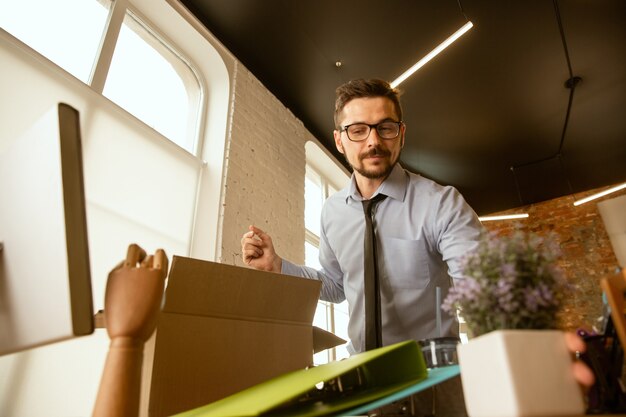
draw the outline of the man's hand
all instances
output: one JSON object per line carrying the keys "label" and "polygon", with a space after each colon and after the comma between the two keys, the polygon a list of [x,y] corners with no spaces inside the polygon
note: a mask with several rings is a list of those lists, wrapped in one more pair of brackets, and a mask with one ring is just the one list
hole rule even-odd
{"label": "man's hand", "polygon": [[274,249],[271,237],[257,227],[250,225],[249,231],[244,234],[241,240],[242,252],[242,258],[244,263],[256,269],[272,272],[280,273],[282,266],[282,259],[276,253]]}
{"label": "man's hand", "polygon": [[154,255],[146,256],[146,252],[136,244],[132,244],[128,247],[126,259],[118,264],[109,274],[105,294],[105,321],[108,334],[111,339],[120,337],[133,339],[143,343],[149,338],[156,326],[157,319],[161,306],[165,278],[168,271],[168,259],[163,249],[158,249]]}
{"label": "man's hand", "polygon": [[[580,360],[575,360],[572,364],[572,371],[576,380],[585,389],[590,388],[595,382],[595,376],[590,368],[585,363]],[[586,351],[586,345],[582,338],[575,333],[571,332],[565,332],[565,338],[566,344],[569,350],[573,353],[581,353]]]}

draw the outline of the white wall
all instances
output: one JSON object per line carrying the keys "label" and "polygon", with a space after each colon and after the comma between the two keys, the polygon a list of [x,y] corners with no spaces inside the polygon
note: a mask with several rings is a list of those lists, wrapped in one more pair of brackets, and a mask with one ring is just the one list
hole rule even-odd
{"label": "white wall", "polygon": [[[200,161],[190,155],[78,81],[11,40],[4,32],[0,44],[0,59],[3,63],[3,75],[0,79],[0,90],[4,93],[0,107],[0,142],[7,143],[59,102],[68,103],[79,110],[83,142],[83,152],[92,281],[95,309],[102,308],[107,272],[124,256],[128,243],[137,242],[150,252],[161,246],[169,253],[187,254],[189,250]],[[101,330],[94,335],[0,358],[0,416],[65,415],[89,415],[109,341]],[[33,263],[38,261],[34,252]],[[81,393],[72,397],[71,392]]]}

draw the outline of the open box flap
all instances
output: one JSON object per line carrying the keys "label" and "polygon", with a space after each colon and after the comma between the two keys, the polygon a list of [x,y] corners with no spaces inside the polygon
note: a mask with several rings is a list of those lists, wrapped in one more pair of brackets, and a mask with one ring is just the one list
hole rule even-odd
{"label": "open box flap", "polygon": [[320,281],[289,276],[178,256],[174,256],[169,276],[163,312],[169,312],[227,318],[240,318],[250,320],[264,320],[311,325],[314,316],[321,287]]}
{"label": "open box flap", "polygon": [[332,333],[317,327],[313,325],[313,346],[314,354],[324,350],[340,345],[345,344],[347,341],[339,337]]}

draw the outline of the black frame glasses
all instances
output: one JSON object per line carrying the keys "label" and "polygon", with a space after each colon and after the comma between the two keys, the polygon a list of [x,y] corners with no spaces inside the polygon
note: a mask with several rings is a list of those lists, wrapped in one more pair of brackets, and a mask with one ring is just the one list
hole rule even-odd
{"label": "black frame glasses", "polygon": [[[402,123],[404,122],[400,121],[399,122],[386,120],[376,124],[358,123],[354,123],[349,125],[341,126],[340,133],[345,131],[349,140],[353,142],[361,142],[367,140],[373,127],[377,132],[378,136],[382,139],[389,140],[395,139],[400,135]],[[357,139],[352,138],[356,135]],[[359,130],[368,128],[365,130]]]}

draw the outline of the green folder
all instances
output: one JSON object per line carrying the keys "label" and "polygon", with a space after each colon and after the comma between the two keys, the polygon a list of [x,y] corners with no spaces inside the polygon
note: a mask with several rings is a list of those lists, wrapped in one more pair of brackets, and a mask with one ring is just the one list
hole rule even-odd
{"label": "green folder", "polygon": [[347,359],[319,366],[287,373],[207,405],[176,415],[180,417],[202,417],[287,416],[320,416],[353,414],[362,410],[376,408],[424,389],[459,374],[458,366],[431,370],[429,375],[421,350],[415,341],[407,341],[355,355]]}

